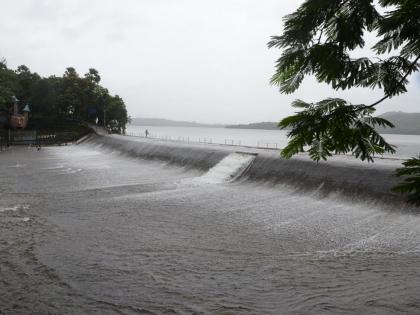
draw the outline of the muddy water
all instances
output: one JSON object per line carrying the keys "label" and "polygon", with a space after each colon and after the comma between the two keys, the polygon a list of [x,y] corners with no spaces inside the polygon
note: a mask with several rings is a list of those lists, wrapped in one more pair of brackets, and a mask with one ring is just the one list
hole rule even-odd
{"label": "muddy water", "polygon": [[214,181],[209,174],[220,174],[217,170],[207,173],[119,155],[92,145],[46,148],[39,151],[16,147],[0,155],[0,314],[31,313],[163,314],[403,314],[420,312],[420,217],[404,210],[366,201],[344,201],[338,196],[319,199],[315,192],[303,195],[285,186],[260,183],[226,182]]}

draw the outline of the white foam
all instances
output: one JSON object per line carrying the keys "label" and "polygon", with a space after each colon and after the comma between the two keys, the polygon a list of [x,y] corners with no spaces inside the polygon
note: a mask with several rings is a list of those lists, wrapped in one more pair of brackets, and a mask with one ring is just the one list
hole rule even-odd
{"label": "white foam", "polygon": [[27,164],[22,164],[16,163],[15,165],[11,165],[8,167],[13,168],[19,168],[27,166],[25,165]]}
{"label": "white foam", "polygon": [[66,169],[60,170],[62,171],[57,174],[61,175],[74,174],[82,171],[83,170],[79,168],[79,169],[68,168]]}
{"label": "white foam", "polygon": [[27,210],[29,209],[29,205],[25,204],[19,204],[9,207],[0,207],[0,212],[13,211],[23,210]]}
{"label": "white foam", "polygon": [[60,165],[62,164],[59,165],[45,168],[42,169],[47,170],[59,170],[64,168],[64,165]]}
{"label": "white foam", "polygon": [[256,156],[251,154],[241,153],[236,152],[229,155],[223,159],[200,178],[203,181],[209,183],[219,183],[228,182],[233,180],[239,177],[250,165]]}

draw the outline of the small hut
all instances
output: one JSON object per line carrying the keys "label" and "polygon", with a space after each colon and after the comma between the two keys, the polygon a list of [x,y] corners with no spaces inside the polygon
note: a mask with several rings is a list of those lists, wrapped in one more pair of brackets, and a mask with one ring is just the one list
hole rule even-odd
{"label": "small hut", "polygon": [[18,103],[19,101],[14,95],[13,97],[13,101],[14,103],[13,108],[13,112],[10,118],[10,124],[11,128],[16,129],[25,129],[28,123],[29,117],[30,108],[28,104],[22,110],[23,114],[19,113],[18,107]]}

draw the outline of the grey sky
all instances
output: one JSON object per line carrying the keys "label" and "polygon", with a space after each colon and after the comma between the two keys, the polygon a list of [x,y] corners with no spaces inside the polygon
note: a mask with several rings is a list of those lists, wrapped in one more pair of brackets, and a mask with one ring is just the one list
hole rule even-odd
{"label": "grey sky", "polygon": [[[275,121],[293,112],[290,103],[297,98],[309,101],[316,101],[326,97],[344,97],[354,103],[369,103],[381,97],[381,91],[362,89],[336,93],[313,79],[307,79],[298,92],[292,95],[281,95],[277,88],[269,85],[269,80],[274,70],[274,63],[280,52],[274,49],[268,50],[266,44],[271,35],[282,34],[282,17],[297,8],[303,0],[109,0],[1,0],[2,17],[0,21],[0,56],[7,59],[9,68],[24,64],[42,75],[61,75],[67,66],[74,66],[81,75],[93,66],[101,73],[103,86],[124,98],[131,117],[153,117],[214,123],[242,123],[260,121]],[[378,112],[397,110],[419,112],[420,80],[417,76],[412,82],[409,93],[380,105]]]}

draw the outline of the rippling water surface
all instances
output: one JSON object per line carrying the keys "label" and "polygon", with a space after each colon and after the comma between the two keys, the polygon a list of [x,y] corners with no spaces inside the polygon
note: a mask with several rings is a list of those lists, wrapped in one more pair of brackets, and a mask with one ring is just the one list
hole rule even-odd
{"label": "rippling water surface", "polygon": [[259,183],[218,183],[207,181],[204,173],[139,159],[133,159],[89,145],[43,148],[41,152],[17,147],[0,154],[0,313],[31,313],[170,314],[401,314],[420,312],[420,217],[394,208],[364,201],[342,202],[339,197],[317,198],[316,193],[303,195],[286,187]]}

